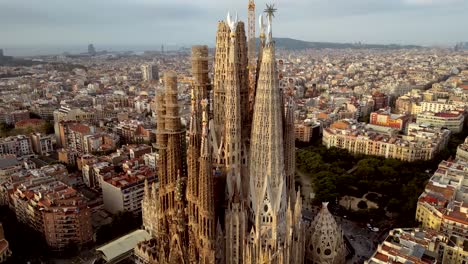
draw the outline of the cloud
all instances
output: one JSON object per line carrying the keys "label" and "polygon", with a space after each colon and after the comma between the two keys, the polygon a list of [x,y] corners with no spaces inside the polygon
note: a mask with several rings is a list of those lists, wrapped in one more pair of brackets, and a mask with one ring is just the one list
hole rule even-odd
{"label": "cloud", "polygon": [[[240,20],[247,21],[247,0],[90,0],[0,0],[0,46],[33,45],[39,44],[62,45],[81,45],[91,42],[96,44],[137,45],[184,44],[203,43],[214,44],[217,21],[225,19],[227,11],[238,12]],[[468,0],[256,0],[257,17],[269,2],[275,3],[278,9],[275,19],[274,31],[276,36],[300,38],[306,40],[334,41],[347,42],[351,41],[382,42],[427,43],[434,40],[445,42],[461,41],[461,36],[468,36],[468,29],[459,22],[465,20],[468,13]]]}
{"label": "cloud", "polygon": [[449,5],[453,4],[462,3],[465,1],[463,0],[403,0],[405,4],[411,5],[422,6],[442,5]]}

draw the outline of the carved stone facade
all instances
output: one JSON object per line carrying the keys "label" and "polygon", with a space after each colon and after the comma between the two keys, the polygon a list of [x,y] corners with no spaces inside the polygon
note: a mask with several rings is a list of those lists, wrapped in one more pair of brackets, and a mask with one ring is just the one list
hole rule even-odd
{"label": "carved stone facade", "polygon": [[333,264],[345,264],[346,250],[342,231],[336,222],[333,216],[329,211],[327,207],[328,203],[324,203],[322,209],[311,224],[307,231],[306,252],[306,263]]}
{"label": "carved stone facade", "polygon": [[[247,51],[244,24],[229,16],[225,22],[219,22],[216,41],[213,88],[212,93],[208,73],[208,47],[195,45],[192,50],[192,70],[193,74],[192,109],[186,144],[178,114],[176,77],[171,73],[165,73],[165,91],[157,92],[157,147],[159,154],[159,188],[146,186],[143,204],[143,223],[154,239],[140,243],[135,249],[135,263],[155,264],[210,263],[254,264],[261,263],[304,263],[305,257],[306,228],[302,218],[302,199],[299,191],[294,188],[295,151],[294,142],[294,100],[280,89],[274,43],[271,32],[271,17],[270,13],[267,39],[261,27],[262,38],[255,75],[257,79],[254,84],[250,83],[247,65]],[[256,87],[253,111],[249,111],[249,87]],[[186,156],[181,152],[186,145]]]}

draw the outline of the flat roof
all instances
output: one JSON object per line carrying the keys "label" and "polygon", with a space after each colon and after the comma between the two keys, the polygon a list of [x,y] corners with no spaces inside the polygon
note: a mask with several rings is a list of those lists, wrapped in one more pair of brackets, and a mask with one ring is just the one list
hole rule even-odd
{"label": "flat roof", "polygon": [[105,260],[109,262],[114,259],[130,251],[140,242],[147,240],[151,238],[150,234],[146,231],[140,229],[123,236],[96,249],[96,251],[102,252]]}

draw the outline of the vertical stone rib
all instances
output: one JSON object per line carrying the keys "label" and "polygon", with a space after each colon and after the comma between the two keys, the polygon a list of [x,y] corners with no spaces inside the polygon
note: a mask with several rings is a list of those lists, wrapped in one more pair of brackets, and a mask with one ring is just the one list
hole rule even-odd
{"label": "vertical stone rib", "polygon": [[281,107],[282,103],[278,79],[278,75],[275,58],[274,43],[269,43],[264,49],[255,102],[250,154],[250,177],[253,182],[253,192],[258,193],[262,192],[265,180],[267,177],[272,191],[279,187],[284,178],[284,156],[283,133],[283,119]]}
{"label": "vertical stone rib", "polygon": [[225,102],[225,80],[227,68],[226,61],[227,61],[229,42],[229,28],[225,22],[223,21],[218,23],[218,28],[216,36],[216,42],[215,55],[214,70],[213,103],[213,117],[215,134],[218,139],[224,134]]}
{"label": "vertical stone rib", "polygon": [[295,160],[295,141],[294,118],[295,105],[294,98],[290,95],[286,95],[285,113],[284,132],[284,140],[285,148],[284,152],[285,162],[286,186],[287,191],[289,198],[294,194],[294,190]]}
{"label": "vertical stone rib", "polygon": [[194,91],[192,89],[192,106],[190,122],[190,127],[188,132],[189,138],[187,153],[188,176],[187,197],[189,204],[189,209],[192,210],[192,205],[196,202],[198,195],[198,173],[199,163],[200,137],[198,129],[198,120],[195,106],[196,102],[195,96],[193,94]]}
{"label": "vertical stone rib", "polygon": [[224,146],[225,152],[225,160],[227,177],[228,193],[228,198],[231,199],[233,195],[234,185],[236,185],[238,191],[241,191],[241,140],[242,136],[241,119],[241,100],[240,81],[238,73],[239,63],[238,65],[237,47],[236,40],[237,36],[235,33],[231,33],[231,40],[229,50],[229,54],[227,62],[227,72],[225,84],[225,98],[226,102],[225,109],[225,142]]}
{"label": "vertical stone rib", "polygon": [[202,102],[204,106],[203,115],[202,137],[200,161],[200,185],[199,189],[200,197],[200,214],[206,221],[206,225],[203,232],[201,234],[203,237],[212,242],[215,238],[214,233],[215,229],[214,200],[213,191],[214,187],[212,171],[211,156],[209,143],[208,128],[207,100],[203,100]]}

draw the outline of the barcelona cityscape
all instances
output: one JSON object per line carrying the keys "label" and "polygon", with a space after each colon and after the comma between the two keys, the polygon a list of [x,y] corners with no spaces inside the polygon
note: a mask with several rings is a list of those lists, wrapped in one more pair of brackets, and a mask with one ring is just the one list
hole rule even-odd
{"label": "barcelona cityscape", "polygon": [[468,49],[468,0],[198,0],[136,0],[0,1],[0,79],[0,264],[251,264],[468,264]]}

